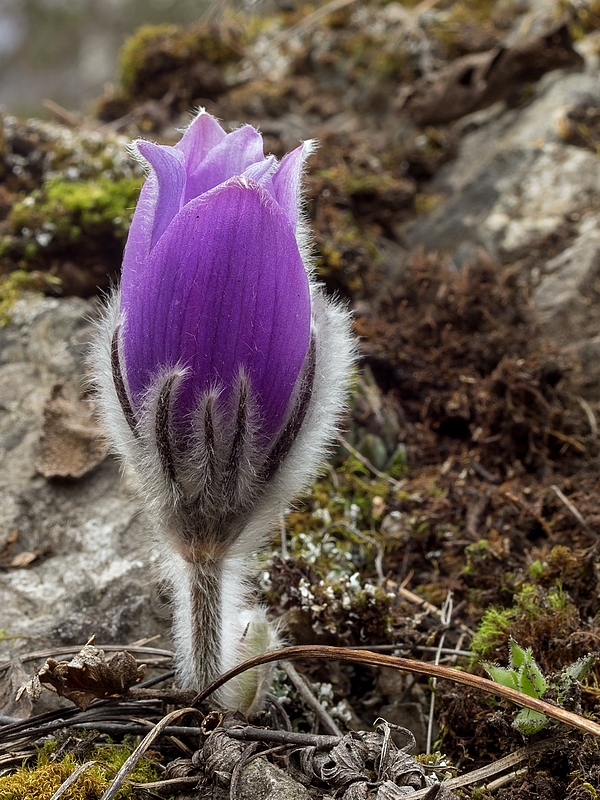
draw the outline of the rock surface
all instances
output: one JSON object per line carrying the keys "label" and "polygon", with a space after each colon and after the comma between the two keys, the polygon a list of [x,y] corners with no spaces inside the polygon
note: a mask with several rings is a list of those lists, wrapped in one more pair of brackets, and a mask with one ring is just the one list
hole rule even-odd
{"label": "rock surface", "polygon": [[406,239],[410,245],[424,244],[460,254],[469,245],[484,246],[493,256],[512,252],[554,232],[567,221],[578,222],[599,215],[600,158],[591,151],[566,143],[561,136],[561,124],[568,112],[583,101],[592,105],[600,104],[599,72],[594,66],[584,73],[552,73],[541,81],[531,102],[523,109],[507,109],[500,105],[462,120],[464,129],[473,128],[462,140],[457,158],[441,169],[432,183],[432,190],[441,193],[444,198],[433,212],[411,226]]}
{"label": "rock surface", "polygon": [[[237,797],[241,800],[308,800],[311,796],[307,789],[283,771],[263,758],[256,758],[244,768],[241,775]],[[213,800],[227,800],[230,796],[229,789],[214,788]]]}
{"label": "rock surface", "polygon": [[[586,372],[599,355],[596,339],[600,331],[599,300],[596,284],[600,265],[600,159],[594,149],[569,143],[569,115],[580,106],[600,107],[600,71],[592,58],[583,73],[551,73],[540,82],[531,101],[523,108],[505,109],[502,105],[471,115],[460,123],[467,132],[462,140],[457,159],[444,166],[432,182],[431,191],[442,196],[434,211],[412,224],[406,234],[407,244],[447,251],[458,265],[470,259],[479,246],[504,263],[514,264],[515,272],[532,285],[533,303],[549,336],[582,360]],[[586,392],[597,399],[600,390],[588,382]]]}
{"label": "rock surface", "polygon": [[[85,356],[92,329],[93,306],[80,299],[23,298],[14,306],[12,323],[0,330],[0,521],[0,564],[4,567],[0,580],[1,627],[12,639],[1,644],[4,653],[85,642],[94,634],[98,643],[126,644],[168,630],[168,614],[158,601],[157,583],[148,578],[154,558],[139,507],[121,476],[118,464],[112,457],[94,459],[102,461],[80,478],[44,478],[38,471],[45,408],[59,386],[84,407],[89,401],[82,398],[85,373]],[[168,639],[161,639],[161,645],[168,646]]]}

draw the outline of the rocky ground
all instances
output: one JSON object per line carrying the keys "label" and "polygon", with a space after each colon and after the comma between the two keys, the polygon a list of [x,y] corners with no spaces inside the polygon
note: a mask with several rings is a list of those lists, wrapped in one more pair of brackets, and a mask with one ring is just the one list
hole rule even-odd
{"label": "rocky ground", "polygon": [[[169,142],[199,103],[232,127],[248,121],[261,127],[269,150],[280,156],[303,138],[321,141],[306,177],[307,208],[315,235],[316,267],[326,286],[352,303],[362,356],[345,442],[313,491],[286,514],[284,550],[277,535],[256,579],[274,617],[284,619],[290,643],[376,648],[485,675],[481,660],[507,665],[510,637],[531,652],[545,679],[544,698],[598,721],[600,667],[593,666],[578,684],[562,671],[597,648],[600,635],[598,459],[598,410],[600,406],[600,6],[596,3],[530,3],[484,0],[407,3],[336,1],[318,8],[289,4],[275,17],[248,19],[230,14],[208,26],[143,28],[123,50],[120,85],[108,90],[86,117],[59,109],[53,123],[2,117],[0,132],[0,438],[2,471],[0,550],[4,692],[0,714],[23,718],[46,711],[48,700],[14,700],[14,689],[51,655],[74,655],[93,633],[101,645],[126,646],[155,672],[166,669],[169,645],[167,599],[147,577],[155,556],[138,505],[96,429],[84,358],[101,290],[114,280],[141,175],[125,144],[139,134]],[[309,711],[288,670],[278,673],[275,706],[258,723],[307,734],[337,734],[336,747],[354,748],[351,778],[339,778],[339,751],[328,751],[336,768],[329,772],[298,744],[300,756],[290,756],[290,745],[250,763],[276,797],[400,797],[401,784],[421,797],[434,764],[441,778],[491,768],[478,784],[452,789],[469,798],[595,798],[600,787],[599,739],[557,724],[526,735],[511,704],[452,681],[437,682],[431,707],[431,685],[414,675],[329,660],[298,663],[322,709]],[[139,784],[168,779],[162,795],[206,796],[255,790],[260,781],[234,765],[253,754],[237,744],[225,765],[214,762],[234,721],[208,719],[201,743],[184,732],[155,747],[158,773],[133,778]],[[382,770],[381,743],[392,731],[384,726],[363,753],[346,731],[370,729],[376,717],[412,730],[418,754],[426,751],[430,718],[435,755]],[[0,797],[24,797],[11,772],[51,718],[32,716],[31,728],[0,728]],[[82,734],[61,732],[57,752],[83,762],[107,731],[88,744]],[[159,720],[171,696],[147,701],[146,719]]]}

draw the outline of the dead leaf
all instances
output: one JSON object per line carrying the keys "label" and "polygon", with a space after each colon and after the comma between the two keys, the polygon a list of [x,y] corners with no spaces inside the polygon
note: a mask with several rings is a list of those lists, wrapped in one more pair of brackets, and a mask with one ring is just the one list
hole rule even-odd
{"label": "dead leaf", "polygon": [[42,687],[37,673],[33,677],[19,687],[16,694],[16,702],[20,701],[25,694],[30,701],[39,699],[42,693]]}
{"label": "dead leaf", "polygon": [[470,54],[456,60],[444,68],[424,75],[401,93],[398,104],[411,116],[418,125],[431,125],[450,122],[476,110],[485,108],[500,100],[504,100],[520,85],[538,80],[546,73],[552,70],[584,66],[583,58],[574,50],[567,20],[563,19],[544,34],[528,37],[509,45],[500,45],[487,52]]}
{"label": "dead leaf", "polygon": [[54,385],[51,396],[44,407],[43,433],[40,442],[40,452],[36,464],[36,469],[47,478],[56,477],[80,478],[101,463],[108,453],[108,443],[94,417],[92,402],[79,398],[75,393],[63,384]]}
{"label": "dead leaf", "polygon": [[11,568],[26,568],[40,556],[41,552],[37,550],[35,551],[25,551],[15,555],[8,565]]}
{"label": "dead leaf", "polygon": [[116,653],[108,661],[103,651],[88,642],[71,661],[59,661],[49,658],[38,674],[40,682],[73,702],[84,711],[95,698],[106,698],[126,694],[130,687],[138,683],[145,677],[146,665],[138,665],[136,659],[127,652]]}
{"label": "dead leaf", "polygon": [[[365,800],[372,795],[372,789],[377,788],[377,800],[389,800],[399,797],[402,790],[407,794],[433,786],[437,781],[426,773],[425,768],[406,752],[414,747],[414,737],[409,730],[378,719],[376,730],[369,732],[363,731],[346,733],[332,748],[310,746],[296,749],[292,757],[300,773],[311,779],[315,778],[333,788],[343,800]],[[402,735],[409,743],[400,750],[391,737],[392,730]],[[456,800],[456,796],[451,793],[446,796],[448,800]]]}
{"label": "dead leaf", "polygon": [[28,676],[24,669],[20,657],[16,656],[11,659],[11,664],[0,685],[0,714],[21,719],[27,719],[31,714],[32,709],[31,694],[23,691],[23,685]]}

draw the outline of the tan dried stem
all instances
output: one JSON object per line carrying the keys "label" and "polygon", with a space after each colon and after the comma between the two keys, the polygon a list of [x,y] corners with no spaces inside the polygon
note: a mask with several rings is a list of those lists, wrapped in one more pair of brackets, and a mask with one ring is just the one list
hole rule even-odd
{"label": "tan dried stem", "polygon": [[283,659],[292,660],[311,658],[322,660],[335,660],[365,665],[386,667],[459,683],[492,695],[500,696],[518,706],[525,707],[589,734],[600,737],[600,725],[582,716],[487,679],[451,668],[417,660],[349,648],[320,645],[303,645],[290,647],[265,653],[244,662],[221,676],[197,695],[192,704],[196,707],[229,680],[253,667]]}
{"label": "tan dried stem", "polygon": [[189,707],[176,710],[165,716],[146,736],[123,765],[108,789],[102,796],[101,800],[112,800],[120,789],[127,778],[137,763],[150,747],[162,732],[166,728],[174,721],[185,715],[190,714],[202,717],[200,710]]}

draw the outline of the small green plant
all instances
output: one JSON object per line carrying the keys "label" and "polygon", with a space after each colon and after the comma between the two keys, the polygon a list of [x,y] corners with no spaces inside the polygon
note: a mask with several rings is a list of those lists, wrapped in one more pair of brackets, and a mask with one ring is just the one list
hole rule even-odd
{"label": "small green plant", "polygon": [[[484,668],[492,680],[502,685],[516,690],[531,697],[539,699],[551,688],[555,691],[559,705],[572,682],[581,680],[590,669],[595,660],[596,656],[592,654],[585,656],[572,664],[556,676],[547,679],[534,659],[531,648],[523,648],[511,637],[509,641],[509,667],[503,667],[489,663],[483,663]],[[531,735],[538,732],[548,724],[549,720],[544,714],[527,708],[522,708],[513,721],[513,726],[523,735]]]}

